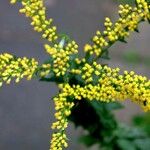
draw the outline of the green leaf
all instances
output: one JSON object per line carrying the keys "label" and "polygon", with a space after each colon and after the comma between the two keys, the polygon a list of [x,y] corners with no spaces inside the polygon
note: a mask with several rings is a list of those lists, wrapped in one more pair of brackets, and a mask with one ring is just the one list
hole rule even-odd
{"label": "green leaf", "polygon": [[51,82],[62,83],[63,81],[63,77],[58,77],[60,78],[55,77],[54,74],[51,74],[47,77],[42,77],[39,81],[47,82]]}
{"label": "green leaf", "polygon": [[135,1],[133,0],[114,0],[116,1],[123,4],[131,4],[129,5],[133,4],[131,5],[135,4]]}
{"label": "green leaf", "polygon": [[109,60],[110,59],[109,54],[109,53],[108,49],[105,49],[102,54],[101,57],[101,58]]}
{"label": "green leaf", "polygon": [[128,43],[127,42],[124,38],[120,38],[119,41],[124,43]]}
{"label": "green leaf", "polygon": [[88,147],[89,147],[97,143],[98,141],[91,136],[89,135],[83,135],[85,136],[81,136],[79,139],[79,142],[83,143]]}
{"label": "green leaf", "polygon": [[124,107],[121,103],[117,102],[111,102],[109,103],[104,104],[106,105],[107,109],[108,110],[112,111],[113,110],[125,108]]}
{"label": "green leaf", "polygon": [[150,0],[146,0],[147,3],[150,4]]}
{"label": "green leaf", "polygon": [[150,136],[150,126],[149,128],[150,124],[150,113],[148,112],[142,115],[136,116],[133,118],[133,124],[138,127],[142,129]]}
{"label": "green leaf", "polygon": [[136,147],[137,146],[133,143],[127,140],[123,139],[120,139],[117,141],[119,146],[120,150],[137,150]]}
{"label": "green leaf", "polygon": [[104,125],[104,128],[108,130],[108,134],[109,132],[113,132],[111,131],[116,128],[116,123],[115,118],[111,111],[110,112],[111,107],[107,107],[110,105],[99,101],[94,100],[96,101],[94,101],[90,102],[93,107],[99,118],[100,123]]}
{"label": "green leaf", "polygon": [[51,64],[53,61],[53,59],[50,55],[49,58],[45,60],[43,64]]}
{"label": "green leaf", "polygon": [[147,139],[136,139],[134,142],[134,143],[138,149],[143,150],[150,150],[150,138],[145,138]]}
{"label": "green leaf", "polygon": [[126,125],[122,124],[120,124],[118,128],[119,129],[117,129],[115,134],[116,134],[118,138],[123,138],[130,139],[134,140],[133,139],[141,138],[145,138],[146,136],[145,132],[142,132],[144,131],[138,128],[134,127],[132,127],[132,128]]}

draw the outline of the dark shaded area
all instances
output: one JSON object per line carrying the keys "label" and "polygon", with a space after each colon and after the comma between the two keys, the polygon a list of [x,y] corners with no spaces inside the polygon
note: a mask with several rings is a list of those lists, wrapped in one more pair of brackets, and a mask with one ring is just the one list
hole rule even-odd
{"label": "dark shaded area", "polygon": [[[90,102],[86,100],[82,99],[83,100],[78,101],[74,107],[73,106],[71,117],[70,115],[69,120],[73,122],[77,128],[81,126],[86,132],[81,136],[79,141],[89,147],[95,144],[99,145],[98,149],[107,150],[149,150],[150,148],[150,138],[148,134],[142,129],[135,126],[130,127],[126,125],[117,122],[112,112],[117,109],[123,108],[121,104],[112,102],[107,104],[99,101],[92,101]],[[141,144],[142,143],[145,145],[141,146]]]}

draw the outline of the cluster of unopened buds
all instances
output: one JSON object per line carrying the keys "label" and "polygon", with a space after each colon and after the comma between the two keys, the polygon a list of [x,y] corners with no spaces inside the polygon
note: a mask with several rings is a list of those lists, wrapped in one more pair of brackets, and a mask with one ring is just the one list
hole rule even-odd
{"label": "cluster of unopened buds", "polygon": [[76,42],[67,38],[57,33],[57,29],[53,24],[53,20],[46,17],[46,9],[44,6],[44,0],[11,0],[12,5],[20,1],[22,5],[22,7],[19,12],[25,14],[26,17],[29,17],[34,30],[41,33],[41,37],[47,40],[50,44],[45,44],[44,47],[49,56],[49,60],[41,65],[34,59],[23,58],[19,58],[10,54],[6,53],[0,55],[0,87],[4,83],[9,84],[13,78],[16,82],[25,77],[29,80],[35,77],[39,78],[42,80],[46,79],[58,83],[60,91],[54,99],[55,107],[56,111],[55,115],[56,121],[52,125],[52,129],[57,131],[52,136],[50,150],[62,150],[63,148],[68,146],[65,130],[68,124],[68,117],[71,113],[71,110],[74,106],[76,101],[84,99],[91,101],[98,100],[96,101],[110,102],[129,99],[138,104],[146,111],[150,110],[150,81],[145,77],[136,74],[132,71],[130,72],[126,71],[121,75],[119,72],[120,68],[112,69],[106,65],[98,64],[97,60],[102,58],[108,52],[108,48],[116,42],[121,41],[125,42],[126,39],[132,31],[138,31],[138,24],[144,21],[150,21],[150,6],[147,0],[136,0],[136,6],[122,5],[119,6],[119,12],[120,18],[114,23],[107,17],[104,24],[105,28],[104,32],[96,31],[96,35],[92,39],[91,44],[86,43],[84,49],[85,57],[79,59],[78,50],[78,46]]}

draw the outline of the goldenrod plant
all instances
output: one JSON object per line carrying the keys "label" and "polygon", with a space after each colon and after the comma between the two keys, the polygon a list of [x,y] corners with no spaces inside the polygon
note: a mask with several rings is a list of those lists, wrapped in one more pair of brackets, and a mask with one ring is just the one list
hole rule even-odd
{"label": "goldenrod plant", "polygon": [[[150,22],[150,3],[146,0],[135,0],[135,6],[131,6],[127,4],[119,6],[119,19],[113,23],[110,18],[106,17],[104,25],[106,29],[102,32],[98,30],[89,43],[85,44],[84,49],[85,56],[81,58],[79,56],[78,44],[73,40],[72,40],[66,35],[59,34],[55,25],[53,25],[53,19],[47,19],[46,13],[46,9],[44,5],[44,0],[11,0],[10,3],[14,4],[19,1],[22,5],[22,8],[20,8],[19,12],[25,14],[26,17],[30,18],[31,24],[34,30],[41,33],[41,37],[47,40],[44,46],[46,52],[49,56],[49,60],[40,65],[34,58],[29,59],[25,57],[19,58],[10,54],[6,53],[0,55],[0,86],[4,83],[9,84],[13,78],[17,82],[26,77],[28,81],[36,77],[41,81],[56,82],[60,89],[58,94],[54,98],[55,108],[56,112],[55,115],[56,121],[52,125],[52,129],[56,132],[54,132],[50,141],[50,150],[61,150],[68,147],[68,139],[66,135],[66,130],[69,120],[73,121],[77,126],[80,125],[85,129],[89,131],[89,134],[86,138],[90,139],[91,144],[100,143],[102,149],[130,149],[124,146],[128,145],[135,149],[140,149],[136,143],[135,140],[143,138],[149,140],[145,134],[133,136],[127,135],[127,133],[131,134],[134,130],[118,125],[110,111],[114,109],[114,107],[121,107],[117,101],[123,101],[129,99],[138,104],[142,107],[144,111],[150,111],[150,81],[144,76],[136,75],[134,71],[126,71],[122,74],[119,73],[120,69],[118,68],[113,69],[105,64],[99,64],[97,60],[109,58],[109,48],[118,41],[125,42],[129,35],[134,31],[138,32],[138,25],[144,21]],[[91,116],[86,116],[85,111],[89,111]],[[122,135],[118,134],[121,129]]]}

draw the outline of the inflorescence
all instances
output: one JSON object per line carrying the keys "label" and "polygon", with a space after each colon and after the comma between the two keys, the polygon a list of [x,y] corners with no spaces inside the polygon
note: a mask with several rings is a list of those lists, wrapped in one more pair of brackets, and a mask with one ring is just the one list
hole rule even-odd
{"label": "inflorescence", "polygon": [[35,61],[35,59],[31,58],[33,59],[27,59],[26,57],[20,58],[18,58],[7,53],[5,53],[0,55],[0,86],[2,86],[3,82],[6,82],[8,84],[11,82],[12,78],[15,78],[15,82],[19,82],[22,78],[26,77],[28,81],[29,80],[32,79],[32,78],[34,74],[36,69],[37,69],[38,63],[39,62]]}
{"label": "inflorescence", "polygon": [[106,29],[102,32],[96,30],[96,35],[92,39],[91,44],[85,44],[84,50],[85,52],[85,58],[78,58],[78,46],[75,41],[67,40],[63,36],[63,39],[57,32],[56,27],[52,23],[52,19],[46,19],[46,9],[43,0],[10,0],[12,4],[21,1],[22,5],[20,12],[24,14],[31,19],[31,24],[35,31],[42,33],[42,38],[47,39],[50,44],[45,44],[44,47],[46,51],[49,55],[50,61],[41,65],[34,59],[20,58],[14,56],[6,53],[0,55],[0,86],[2,86],[3,82],[9,84],[14,77],[16,82],[25,77],[29,80],[34,77],[38,77],[41,79],[53,78],[55,82],[59,81],[60,93],[54,98],[55,108],[56,110],[55,117],[57,121],[52,124],[52,129],[57,130],[52,136],[50,150],[61,150],[68,146],[67,141],[67,137],[65,131],[68,125],[68,117],[71,113],[71,109],[75,106],[75,101],[85,99],[92,101],[95,100],[106,102],[112,102],[118,100],[124,101],[122,100],[130,99],[141,106],[146,111],[150,110],[150,81],[145,77],[136,74],[132,71],[130,72],[124,71],[123,75],[119,74],[120,68],[112,69],[105,65],[98,64],[97,60],[102,57],[105,52],[117,41],[121,41],[125,42],[131,31],[138,31],[138,24],[144,21],[150,21],[150,4],[145,0],[136,0],[136,6],[132,7],[128,5],[119,5],[119,14],[120,18],[114,23],[108,18],[105,19],[104,25]]}

